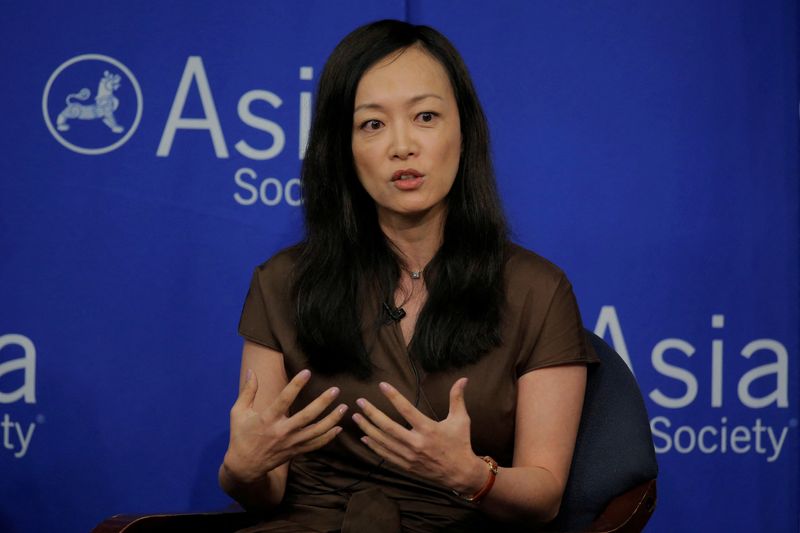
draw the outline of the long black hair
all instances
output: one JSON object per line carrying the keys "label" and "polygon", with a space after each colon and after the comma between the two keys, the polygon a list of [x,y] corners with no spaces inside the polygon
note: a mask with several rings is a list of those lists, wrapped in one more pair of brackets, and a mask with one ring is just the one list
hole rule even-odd
{"label": "long black hair", "polygon": [[299,344],[314,369],[326,374],[347,372],[363,378],[371,375],[372,367],[365,341],[383,318],[383,302],[393,302],[400,275],[400,257],[380,228],[374,202],[358,181],[351,145],[355,93],[361,77],[371,67],[390,54],[418,45],[445,68],[454,91],[460,119],[463,148],[455,181],[447,197],[447,213],[443,231],[443,244],[424,271],[428,296],[418,318],[410,352],[428,372],[472,363],[501,342],[499,331],[503,302],[503,275],[507,230],[495,183],[490,154],[488,126],[464,62],[452,44],[436,30],[399,21],[385,20],[359,27],[343,39],[329,56],[320,78],[312,127],[301,175],[304,190],[305,238],[300,247],[292,284]]}

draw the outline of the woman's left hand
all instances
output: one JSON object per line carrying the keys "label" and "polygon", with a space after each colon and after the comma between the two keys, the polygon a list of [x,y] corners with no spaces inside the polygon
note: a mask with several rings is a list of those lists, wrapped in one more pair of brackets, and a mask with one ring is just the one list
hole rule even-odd
{"label": "woman's left hand", "polygon": [[389,383],[380,383],[380,389],[402,417],[412,426],[409,430],[393,420],[365,399],[360,399],[356,402],[366,416],[356,413],[352,418],[366,434],[361,440],[380,457],[414,474],[464,494],[471,494],[481,487],[486,475],[486,464],[472,450],[470,435],[470,420],[464,400],[464,391],[468,378],[459,378],[450,389],[450,399],[448,416],[444,420],[436,421],[424,415]]}

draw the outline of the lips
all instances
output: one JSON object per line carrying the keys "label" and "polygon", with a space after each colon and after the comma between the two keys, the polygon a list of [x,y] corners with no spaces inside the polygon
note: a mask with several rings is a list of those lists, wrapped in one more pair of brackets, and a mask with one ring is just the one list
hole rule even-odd
{"label": "lips", "polygon": [[415,178],[419,178],[424,177],[424,174],[412,168],[407,169],[401,169],[394,172],[392,176],[392,181],[398,181],[407,180]]}

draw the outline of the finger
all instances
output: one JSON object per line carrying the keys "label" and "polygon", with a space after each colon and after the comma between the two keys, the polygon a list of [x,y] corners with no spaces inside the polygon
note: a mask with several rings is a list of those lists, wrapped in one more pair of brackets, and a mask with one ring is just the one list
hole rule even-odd
{"label": "finger", "polygon": [[293,435],[290,439],[290,446],[302,445],[306,442],[317,438],[327,432],[339,423],[347,410],[349,406],[342,404],[330,412],[326,417],[314,424],[304,427]]}
{"label": "finger", "polygon": [[398,441],[409,441],[411,433],[410,430],[397,423],[368,401],[360,397],[356,402],[364,414],[368,417],[370,422],[379,428],[384,432],[390,435]]}
{"label": "finger", "polygon": [[340,426],[335,426],[323,434],[311,440],[292,448],[294,455],[297,455],[310,452],[325,446],[341,433],[342,429]]}
{"label": "finger", "polygon": [[398,391],[392,386],[384,381],[379,384],[380,390],[389,400],[398,412],[412,427],[417,428],[431,422],[431,420],[419,411]]}
{"label": "finger", "polygon": [[244,384],[234,404],[233,408],[252,408],[258,388],[258,381],[254,371],[248,368]]}
{"label": "finger", "polygon": [[458,414],[467,414],[465,402],[464,393],[468,380],[466,377],[462,377],[453,384],[450,391],[450,399],[448,417]]}
{"label": "finger", "polygon": [[309,370],[305,369],[294,376],[292,380],[284,387],[270,407],[277,414],[284,415],[288,412],[289,408],[295,400],[302,389],[306,385],[310,378],[311,374]]}
{"label": "finger", "polygon": [[363,432],[370,438],[378,443],[384,448],[396,455],[405,458],[409,458],[412,454],[407,444],[394,438],[374,425],[362,415],[355,413],[352,418]]}
{"label": "finger", "polygon": [[370,437],[365,436],[360,439],[361,441],[380,457],[408,471],[412,471],[411,464],[400,456],[394,453]]}
{"label": "finger", "polygon": [[288,420],[291,428],[300,429],[306,426],[315,420],[334,400],[338,396],[340,391],[337,387],[332,387],[322,393],[304,408],[293,415]]}

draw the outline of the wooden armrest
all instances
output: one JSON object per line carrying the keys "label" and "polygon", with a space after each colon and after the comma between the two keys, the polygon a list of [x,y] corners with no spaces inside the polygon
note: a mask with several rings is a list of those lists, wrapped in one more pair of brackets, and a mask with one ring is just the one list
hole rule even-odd
{"label": "wooden armrest", "polygon": [[103,521],[93,529],[92,533],[184,533],[203,531],[211,531],[223,533],[232,532],[254,525],[258,522],[259,518],[255,515],[242,512],[213,512],[208,513],[153,514],[147,515],[115,515]]}
{"label": "wooden armrest", "polygon": [[656,480],[652,479],[612,499],[601,514],[594,520],[587,533],[636,533],[641,532],[654,511],[657,497],[656,488]]}

